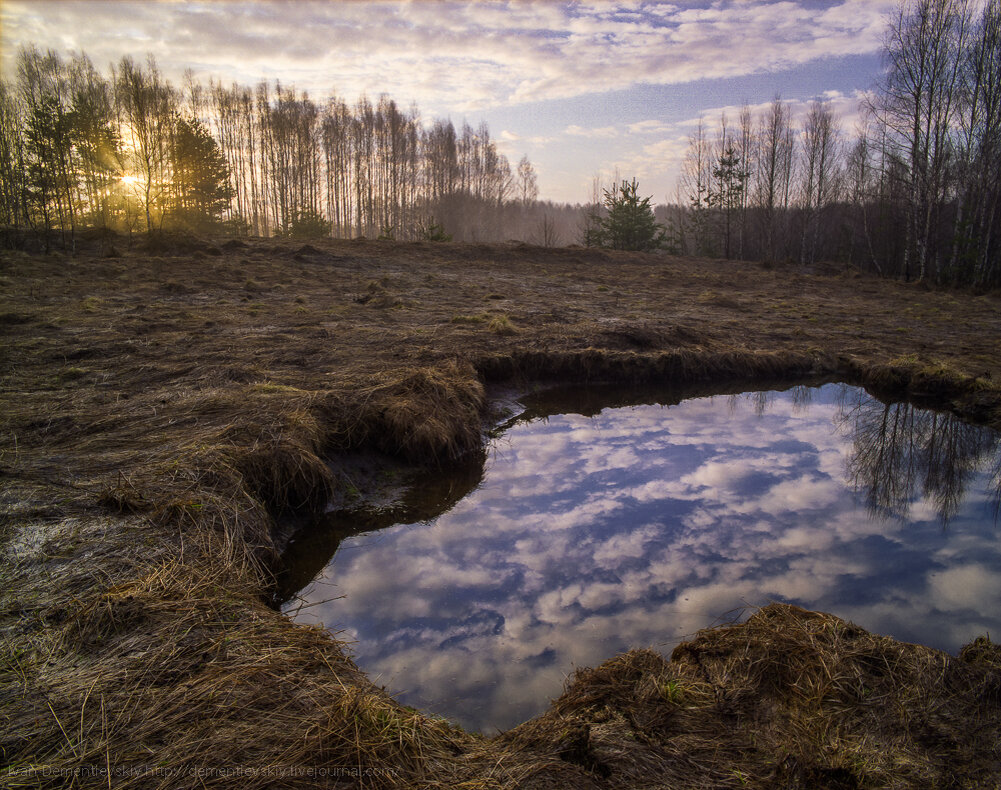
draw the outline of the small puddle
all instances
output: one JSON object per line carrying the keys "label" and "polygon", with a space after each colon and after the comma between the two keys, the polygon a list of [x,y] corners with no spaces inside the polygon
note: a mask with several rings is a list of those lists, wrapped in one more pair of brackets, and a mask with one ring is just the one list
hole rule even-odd
{"label": "small puddle", "polygon": [[876,632],[954,652],[983,632],[1001,633],[1001,535],[996,528],[1000,477],[998,433],[907,404],[885,405],[858,388],[829,384],[778,391],[690,398],[671,405],[624,405],[621,391],[548,392],[523,401],[526,407],[489,446],[485,465],[411,488],[410,500],[365,516],[334,517],[291,546],[288,591],[303,587],[284,610],[301,623],[322,623],[350,641],[357,663],[402,702],[484,732],[510,727],[544,710],[576,666],[593,666],[629,648],[652,646],[665,653],[702,627],[741,618],[747,609],[778,600],[833,613]]}

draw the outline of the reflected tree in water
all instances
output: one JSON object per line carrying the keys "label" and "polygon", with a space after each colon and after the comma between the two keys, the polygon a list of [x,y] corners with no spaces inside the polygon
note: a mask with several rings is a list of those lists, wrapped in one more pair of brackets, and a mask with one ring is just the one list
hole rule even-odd
{"label": "reflected tree in water", "polygon": [[852,449],[847,461],[847,480],[863,496],[871,512],[886,517],[906,518],[912,500],[918,492],[932,502],[940,519],[947,524],[958,512],[968,485],[977,471],[992,462],[995,468],[992,487],[996,513],[1001,490],[1001,460],[998,456],[999,435],[990,429],[965,423],[954,415],[925,410],[908,403],[887,404],[857,391],[850,395],[847,387],[843,394],[836,420],[839,427],[852,441]]}
{"label": "reflected tree in water", "polygon": [[989,487],[993,493],[992,504],[992,514],[995,525],[1001,516],[1001,452],[995,455],[993,463],[992,475]]}
{"label": "reflected tree in water", "polygon": [[806,413],[813,402],[817,388],[808,386],[798,386],[791,389],[791,394],[793,409],[794,413]]}
{"label": "reflected tree in water", "polygon": [[[752,405],[755,416],[759,418],[767,414],[774,400],[784,394],[786,390],[760,390],[749,392],[735,393],[728,396],[728,405],[731,414],[735,414],[742,404],[749,401]],[[789,388],[786,392],[790,394],[793,411],[798,413],[806,412],[814,401],[814,397],[817,387],[808,385],[800,385]]]}

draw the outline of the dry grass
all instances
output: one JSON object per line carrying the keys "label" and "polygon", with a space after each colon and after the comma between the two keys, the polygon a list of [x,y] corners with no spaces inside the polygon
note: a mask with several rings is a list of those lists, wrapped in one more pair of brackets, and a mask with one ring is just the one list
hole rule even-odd
{"label": "dry grass", "polygon": [[[0,481],[0,725],[3,787],[250,787],[281,786],[450,787],[725,786],[880,787],[946,785],[945,765],[954,765],[955,786],[988,786],[997,766],[998,667],[997,647],[981,640],[957,659],[872,636],[830,617],[780,608],[764,610],[750,625],[703,634],[669,663],[655,653],[631,653],[579,675],[549,713],[498,739],[484,740],[396,704],[357,670],[344,645],[325,632],[294,625],[266,606],[279,546],[278,523],[344,493],[345,479],[327,460],[355,450],[377,449],[418,468],[447,464],[480,448],[489,406],[484,385],[496,380],[613,381],[643,384],[746,382],[835,374],[885,393],[918,395],[982,422],[1001,426],[998,298],[939,292],[852,276],[812,277],[781,269],[594,251],[475,245],[160,239],[151,244],[121,238],[97,242],[75,258],[4,251],[0,260]],[[502,295],[504,314],[481,309]]]}
{"label": "dry grass", "polygon": [[[63,774],[82,766],[103,768],[110,764],[124,777],[141,777],[144,785],[176,787],[176,775],[191,767],[205,767],[222,775],[241,766],[255,766],[265,776],[273,769],[308,763],[320,765],[382,764],[403,765],[419,774],[419,755],[382,752],[393,747],[381,730],[407,715],[384,697],[367,707],[386,721],[358,718],[349,738],[325,731],[325,725],[364,695],[378,696],[323,633],[287,627],[264,611],[256,615],[245,603],[253,595],[238,578],[202,577],[188,565],[168,563],[138,570],[137,579],[86,599],[66,615],[67,628],[48,628],[8,642],[13,672],[21,688],[45,691],[4,707],[12,713],[3,750],[15,775],[24,773],[23,786],[38,786],[38,767],[47,766]],[[447,740],[448,729],[430,722],[420,730],[425,739],[434,733]],[[69,652],[77,662],[73,672],[65,672],[61,658]],[[325,702],[318,707],[310,694],[325,690]],[[64,774],[42,784],[64,786]],[[128,701],[120,699],[123,685],[131,691]],[[53,724],[63,738],[51,740]],[[403,751],[421,744],[400,742]]]}
{"label": "dry grass", "polygon": [[706,630],[674,650],[670,661],[649,650],[631,651],[592,669],[578,670],[548,712],[500,737],[508,745],[548,743],[549,751],[616,786],[640,786],[652,775],[669,788],[713,787],[993,787],[1001,773],[996,737],[1001,730],[1001,683],[996,664],[998,647],[983,639],[975,654],[956,659],[934,650],[877,636],[830,615],[775,604],[765,607],[743,624]]}
{"label": "dry grass", "polygon": [[518,334],[519,330],[507,315],[503,314],[499,314],[492,317],[488,323],[488,329],[495,334],[503,336],[509,336]]}

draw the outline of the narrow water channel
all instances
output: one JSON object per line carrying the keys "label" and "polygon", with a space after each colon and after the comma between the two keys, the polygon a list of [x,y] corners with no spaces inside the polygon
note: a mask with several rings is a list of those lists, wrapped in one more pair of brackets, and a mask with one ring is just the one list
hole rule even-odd
{"label": "narrow water channel", "polygon": [[[857,388],[830,384],[779,391],[690,398],[675,404],[600,408],[610,396],[595,392],[538,398],[491,443],[484,468],[439,484],[430,497],[439,510],[384,528],[376,517],[360,535],[331,519],[333,558],[284,609],[299,622],[322,623],[350,641],[358,664],[402,702],[484,732],[508,728],[544,710],[575,666],[592,666],[629,648],[652,646],[665,653],[701,627],[740,618],[749,608],[780,600],[837,614],[873,631],[953,652],[980,633],[1001,634],[1001,534],[998,527],[999,435],[908,404],[886,405]],[[316,565],[316,551],[308,548],[299,555]]]}

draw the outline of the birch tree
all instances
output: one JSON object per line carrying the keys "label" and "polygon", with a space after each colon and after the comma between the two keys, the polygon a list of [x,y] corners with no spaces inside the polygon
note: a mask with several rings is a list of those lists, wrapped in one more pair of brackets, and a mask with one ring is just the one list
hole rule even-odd
{"label": "birch tree", "polygon": [[960,54],[965,47],[970,28],[970,7],[967,0],[918,0],[901,6],[889,27],[883,53],[886,70],[869,109],[876,123],[884,127],[890,154],[907,169],[906,231],[903,266],[905,277],[923,279],[928,275],[938,280],[943,252],[936,244],[934,233],[946,195],[948,162],[952,148],[951,137],[959,108],[962,70]]}
{"label": "birch tree", "polygon": [[791,123],[790,112],[777,95],[769,109],[759,121],[757,139],[757,165],[755,171],[755,203],[761,210],[765,260],[774,261],[777,256],[777,215],[783,201],[783,183],[788,182],[789,142],[791,135]]}
{"label": "birch tree", "polygon": [[801,266],[815,263],[818,239],[821,234],[822,211],[836,199],[838,186],[839,129],[829,106],[821,102],[813,102],[803,127],[802,166],[803,179],[802,183],[804,220],[801,233],[800,256]]}
{"label": "birch tree", "polygon": [[170,178],[168,167],[169,144],[176,97],[170,85],[164,81],[153,59],[148,58],[146,70],[136,65],[131,57],[125,56],[120,62],[114,79],[116,104],[119,122],[124,131],[125,175],[126,183],[130,184],[140,201],[148,234],[162,226],[164,203]]}

